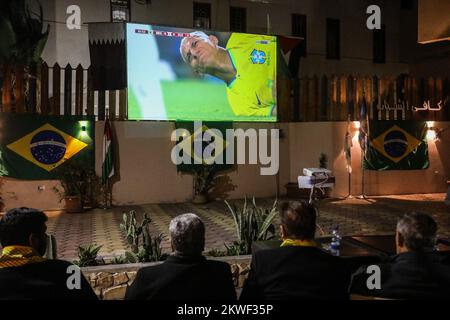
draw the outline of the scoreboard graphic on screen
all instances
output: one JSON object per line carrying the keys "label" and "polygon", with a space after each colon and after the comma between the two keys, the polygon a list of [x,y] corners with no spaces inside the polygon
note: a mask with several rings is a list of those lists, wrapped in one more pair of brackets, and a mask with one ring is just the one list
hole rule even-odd
{"label": "scoreboard graphic on screen", "polygon": [[238,33],[215,32],[128,23],[126,29],[128,96],[128,118],[132,120],[215,121],[249,121],[272,122],[277,121],[277,96],[276,92],[277,58],[277,38],[273,36]]}

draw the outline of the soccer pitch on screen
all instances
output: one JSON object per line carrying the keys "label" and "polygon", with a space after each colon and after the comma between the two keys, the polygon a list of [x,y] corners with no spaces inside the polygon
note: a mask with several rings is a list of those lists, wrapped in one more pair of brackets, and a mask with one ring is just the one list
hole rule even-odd
{"label": "soccer pitch on screen", "polygon": [[132,120],[215,121],[244,121],[275,122],[277,110],[276,83],[277,41],[275,36],[205,31],[128,23],[127,28],[127,67],[128,89],[128,118]]}

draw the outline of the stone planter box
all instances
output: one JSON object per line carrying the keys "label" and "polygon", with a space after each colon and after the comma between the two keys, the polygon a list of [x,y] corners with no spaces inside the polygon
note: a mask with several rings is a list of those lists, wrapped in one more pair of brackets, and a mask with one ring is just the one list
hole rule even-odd
{"label": "stone planter box", "polygon": [[[108,300],[120,300],[124,298],[127,287],[132,284],[136,276],[137,271],[141,268],[160,264],[161,262],[154,262],[150,263],[138,263],[132,264],[106,265],[91,267],[87,267],[81,268],[84,275],[89,282],[99,299]],[[234,283],[237,293],[239,294],[250,269],[251,255],[247,255],[243,256],[208,258],[210,260],[214,260],[226,262],[230,264]]]}

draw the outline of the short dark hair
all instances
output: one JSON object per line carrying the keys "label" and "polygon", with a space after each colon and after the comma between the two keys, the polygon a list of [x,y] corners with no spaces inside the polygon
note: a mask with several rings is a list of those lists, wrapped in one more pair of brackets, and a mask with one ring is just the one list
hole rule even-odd
{"label": "short dark hair", "polygon": [[190,213],[183,214],[176,217],[171,220],[169,228],[173,249],[177,252],[189,255],[194,255],[201,254],[204,249],[205,241],[205,226],[201,219],[197,215]]}
{"label": "short dark hair", "polygon": [[284,227],[288,237],[292,237],[296,239],[312,239],[315,237],[316,223],[316,209],[313,205],[308,203],[305,201],[293,201],[282,203],[280,207],[280,213],[281,223]]}
{"label": "short dark hair", "polygon": [[47,220],[45,213],[37,209],[22,207],[20,208],[15,208],[8,211],[0,220],[0,242],[3,247],[14,245],[28,245],[29,237],[32,234],[37,234],[41,233]]}
{"label": "short dark hair", "polygon": [[397,223],[397,230],[401,235],[404,241],[404,245],[411,251],[420,252],[434,250],[436,242],[437,224],[431,216],[422,212],[411,212],[404,215]]}

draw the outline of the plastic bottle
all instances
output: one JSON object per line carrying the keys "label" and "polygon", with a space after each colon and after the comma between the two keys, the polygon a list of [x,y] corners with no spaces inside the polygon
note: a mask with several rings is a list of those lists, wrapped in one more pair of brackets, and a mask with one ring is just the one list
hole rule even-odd
{"label": "plastic bottle", "polygon": [[332,233],[332,237],[330,245],[331,250],[335,250],[336,251],[340,249],[341,245],[341,237],[338,230],[338,226],[337,226],[333,228]]}

